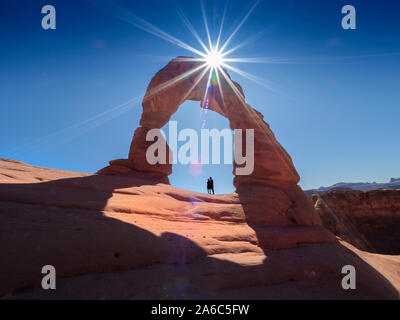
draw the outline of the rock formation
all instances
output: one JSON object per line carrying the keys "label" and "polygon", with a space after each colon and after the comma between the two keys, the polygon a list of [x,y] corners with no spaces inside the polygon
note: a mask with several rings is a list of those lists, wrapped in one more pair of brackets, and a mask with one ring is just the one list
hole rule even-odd
{"label": "rock formation", "polygon": [[[169,63],[154,76],[149,85],[142,103],[143,109],[139,127],[135,131],[129,154],[129,162],[126,162],[126,166],[139,172],[151,172],[167,176],[172,172],[171,164],[161,165],[151,165],[147,163],[145,154],[147,147],[153,142],[146,142],[146,135],[149,130],[156,128],[162,128],[185,100],[200,101],[199,106],[203,108],[208,77],[199,69],[202,63],[194,61],[187,61],[185,57],[178,57]],[[288,182],[294,184],[298,183],[299,177],[293,165],[291,158],[275,138],[268,125],[264,122],[261,114],[245,102],[243,90],[240,85],[230,79],[229,74],[225,71],[226,78],[220,74],[221,87],[214,81],[208,91],[207,97],[208,101],[207,107],[227,118],[231,129],[255,129],[255,165],[254,172],[246,178],[235,176],[234,185],[238,188],[243,184],[251,184],[261,179],[262,183],[269,180]]]}
{"label": "rock formation", "polygon": [[[145,140],[147,131],[164,126],[182,102],[188,99],[199,101],[204,108],[203,98],[207,83],[201,79],[197,63],[181,57],[173,60],[156,74],[150,83],[143,101],[143,111],[139,126],[134,134],[128,158],[111,161],[109,166],[92,175],[40,168],[9,160],[0,161],[0,251],[3,255],[0,267],[0,293],[7,298],[121,298],[249,299],[288,298],[399,299],[399,282],[400,258],[362,253],[347,243],[340,243],[332,233],[323,227],[321,219],[304,193],[298,185],[299,177],[288,154],[277,141],[262,115],[245,102],[242,88],[227,76],[221,78],[221,89],[214,83],[210,86],[207,106],[229,119],[231,129],[255,129],[255,168],[251,175],[234,177],[235,192],[228,195],[210,195],[179,189],[169,185],[168,176],[171,172],[171,165],[151,165],[147,163],[145,155],[148,144]],[[59,279],[56,291],[45,291],[40,288],[42,265],[55,265]],[[341,286],[343,265],[353,265],[357,271],[357,290],[343,290]]]}
{"label": "rock formation", "polygon": [[[234,161],[234,183],[241,202],[246,209],[248,222],[252,222],[285,227],[292,226],[321,226],[321,221],[314,211],[304,193],[297,184],[300,178],[289,155],[276,139],[268,124],[263,119],[263,115],[246,103],[243,91],[239,84],[231,80],[228,73],[225,71],[219,75],[220,87],[214,80],[209,87],[207,97],[208,101],[207,107],[227,118],[231,129],[254,129],[254,170],[252,174],[245,176],[235,176],[235,170],[237,165]],[[143,109],[139,127],[134,134],[129,153],[129,159],[121,159],[112,161],[109,166],[99,171],[100,174],[128,176],[144,175],[148,174],[152,180],[165,183],[172,171],[172,164],[159,165],[151,165],[146,161],[146,148],[154,142],[146,142],[146,135],[149,130],[156,128],[162,128],[185,100],[200,101],[200,107],[205,107],[204,103],[207,84],[207,76],[203,77],[201,62],[193,61],[186,57],[179,57],[172,60],[154,76],[149,85],[142,103]],[[174,156],[168,148],[167,154],[170,158]],[[246,139],[243,138],[243,150],[245,150]]]}
{"label": "rock formation", "polygon": [[372,252],[391,254],[400,254],[400,190],[376,190],[364,192],[355,190],[347,191],[342,191],[337,190],[324,193],[315,194],[311,197],[317,212],[318,212],[325,226],[341,238],[349,242],[360,249]]}
{"label": "rock formation", "polygon": [[[248,211],[242,204],[239,194],[215,195],[192,192],[141,178],[95,175],[41,168],[10,160],[0,160],[0,250],[1,254],[0,275],[0,296],[6,299],[176,299],[380,299],[398,299],[400,287],[400,256],[387,256],[362,252],[344,242],[337,242],[329,231],[320,226],[308,227],[300,226],[296,227],[266,226],[264,221],[248,224]],[[355,266],[357,273],[357,290],[344,291],[341,287],[341,267],[348,264]],[[57,271],[57,290],[41,290],[42,265],[54,265]],[[274,193],[262,206],[278,208],[282,195]],[[266,215],[273,211],[267,208]],[[271,202],[273,195],[278,198]]]}
{"label": "rock formation", "polygon": [[400,189],[400,178],[390,178],[389,182],[378,183],[374,182],[370,183],[368,182],[348,183],[342,182],[326,187],[321,187],[317,189],[313,189],[305,190],[305,192],[310,198],[314,194],[325,192],[332,190],[355,190],[366,191],[384,189]]}

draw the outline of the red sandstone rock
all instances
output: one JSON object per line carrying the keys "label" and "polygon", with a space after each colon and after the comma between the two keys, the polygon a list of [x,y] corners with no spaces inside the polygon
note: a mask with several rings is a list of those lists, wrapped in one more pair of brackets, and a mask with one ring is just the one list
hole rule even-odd
{"label": "red sandstone rock", "polygon": [[[199,69],[201,62],[193,61],[184,61],[186,57],[178,57],[170,62],[155,75],[148,86],[143,102],[143,110],[140,122],[140,127],[136,129],[129,152],[129,159],[134,169],[138,171],[162,173],[167,176],[173,171],[170,164],[158,165],[150,165],[146,160],[146,148],[153,143],[145,140],[148,131],[155,128],[162,128],[185,100],[203,101],[205,89],[207,82],[207,76],[201,77],[203,70]],[[234,184],[237,188],[244,180],[253,179],[286,181],[298,184],[299,177],[293,165],[291,158],[276,139],[268,124],[264,122],[262,114],[253,108],[244,101],[244,94],[240,85],[230,79],[229,75],[226,70],[227,81],[221,74],[221,92],[215,83],[209,91],[209,109],[218,112],[229,120],[231,129],[254,129],[255,135],[255,150],[254,171],[249,177],[235,176]],[[170,155],[169,147],[166,154]],[[195,73],[190,70],[197,70]]]}
{"label": "red sandstone rock", "polygon": [[[2,257],[0,267],[0,294],[9,299],[63,299],[68,298],[91,299],[167,299],[171,298],[224,299],[265,299],[269,298],[314,299],[328,298],[351,299],[398,299],[400,286],[400,257],[364,253],[345,243],[336,242],[331,233],[313,221],[312,214],[297,223],[290,219],[290,201],[284,199],[297,197],[283,192],[264,203],[265,214],[273,216],[265,218],[252,214],[250,194],[209,195],[185,190],[139,178],[102,175],[94,175],[35,167],[15,161],[0,160],[0,250]],[[40,287],[42,265],[53,264],[57,271],[57,290],[44,291]],[[341,289],[341,267],[346,264],[355,265],[357,272],[357,290],[345,291]],[[278,217],[277,213],[289,206],[287,216]],[[289,190],[286,185],[287,193],[299,193],[296,188]],[[272,181],[276,188],[280,183]],[[295,220],[302,217],[293,215]],[[297,205],[306,205],[300,201]]]}
{"label": "red sandstone rock", "polygon": [[349,191],[336,190],[313,195],[312,200],[316,210],[319,214],[325,226],[338,236],[363,250],[382,253],[400,254],[400,190],[383,190],[361,191],[353,190]]}
{"label": "red sandstone rock", "polygon": [[[215,83],[209,88],[209,109],[219,113],[229,120],[231,129],[254,129],[254,171],[250,175],[242,176],[235,176],[234,183],[241,203],[247,210],[247,221],[270,226],[322,226],[321,220],[313,209],[304,193],[298,186],[299,177],[289,155],[276,139],[268,124],[263,119],[263,115],[245,102],[243,90],[240,85],[230,79],[229,75],[226,71],[226,77],[220,76],[221,83],[220,87]],[[202,72],[199,68],[202,62],[194,61],[187,61],[185,57],[179,57],[172,60],[153,77],[148,87],[142,104],[143,110],[139,126],[135,131],[129,153],[129,159],[123,160],[111,161],[110,166],[100,170],[99,174],[126,176],[132,176],[136,172],[149,176],[148,180],[167,182],[167,177],[172,171],[172,164],[162,164],[150,165],[146,159],[146,150],[153,142],[146,142],[146,135],[149,130],[163,127],[186,99],[203,102],[207,83],[207,76],[201,78]],[[166,153],[171,160],[173,156],[167,145]],[[242,143],[244,151],[246,141],[243,137]],[[234,162],[234,176],[236,167]],[[153,179],[157,174],[157,180]]]}
{"label": "red sandstone rock", "polygon": [[157,182],[167,184],[169,184],[169,178],[162,173],[152,172],[138,171],[134,169],[131,161],[127,159],[118,159],[110,161],[110,165],[98,171],[97,174],[115,176],[130,177],[134,177],[138,179],[143,179],[149,181],[151,181],[147,183],[153,184],[151,183]]}
{"label": "red sandstone rock", "polygon": [[[163,127],[185,100],[203,101],[206,81],[197,81],[201,71],[189,72],[199,64],[178,58],[173,60],[153,77],[145,95],[140,125],[135,131],[128,158],[111,161],[109,166],[92,175],[39,168],[8,160],[0,161],[0,251],[4,257],[0,266],[0,294],[8,294],[10,298],[243,298],[251,299],[270,298],[367,298],[399,299],[399,257],[390,258],[390,267],[383,268],[380,264],[386,257],[367,255],[346,244],[339,243],[331,232],[324,228],[321,219],[298,184],[299,177],[290,157],[277,140],[261,114],[246,103],[241,87],[227,76],[221,83],[222,95],[214,84],[210,89],[209,108],[230,120],[230,129],[255,129],[255,169],[249,176],[236,176],[234,180],[236,192],[228,195],[209,195],[180,189],[169,186],[168,176],[171,172],[171,165],[150,165],[146,160],[146,149],[151,143],[145,141],[147,130]],[[59,279],[56,291],[44,291],[38,288],[41,278],[41,267],[47,264],[55,265]],[[349,264],[357,267],[357,291],[345,291],[341,289],[341,267]]]}

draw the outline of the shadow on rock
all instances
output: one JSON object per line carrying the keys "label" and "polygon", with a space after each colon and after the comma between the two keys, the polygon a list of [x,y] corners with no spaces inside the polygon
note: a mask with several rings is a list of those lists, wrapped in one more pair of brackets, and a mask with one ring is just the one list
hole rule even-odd
{"label": "shadow on rock", "polygon": [[[397,292],[382,275],[351,251],[336,242],[320,240],[313,235],[314,241],[300,241],[298,236],[314,229],[297,230],[288,236],[290,226],[276,227],[259,224],[253,218],[250,224],[257,234],[265,255],[246,253],[229,253],[229,243],[225,254],[207,255],[206,250],[188,238],[167,231],[157,235],[138,225],[104,215],[103,210],[115,191],[122,192],[124,188],[151,185],[148,181],[134,181],[122,178],[114,179],[106,176],[95,175],[84,177],[62,179],[45,182],[20,184],[0,184],[0,217],[2,262],[0,266],[0,293],[4,298],[17,299],[178,299],[299,299],[342,298],[389,299],[398,298]],[[357,270],[357,290],[345,291],[341,289],[341,267],[346,264],[354,265]],[[44,291],[40,288],[42,276],[41,269],[43,265],[54,265],[57,271],[57,290]],[[279,242],[280,238],[285,239],[278,248],[271,247],[270,243]],[[245,211],[248,216],[252,215],[248,207]],[[326,235],[320,230],[322,240]],[[162,223],[159,219],[153,223]],[[296,245],[290,245],[296,239]]]}

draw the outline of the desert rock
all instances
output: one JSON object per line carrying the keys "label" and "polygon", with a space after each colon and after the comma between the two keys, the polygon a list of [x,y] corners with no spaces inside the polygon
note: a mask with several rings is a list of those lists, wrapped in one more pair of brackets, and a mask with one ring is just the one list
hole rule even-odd
{"label": "desert rock", "polygon": [[312,200],[316,210],[319,214],[325,226],[341,238],[349,242],[360,249],[378,253],[395,254],[400,254],[400,190],[377,190],[365,191],[349,190],[345,191],[339,190],[335,190],[312,195]]}
{"label": "desert rock", "polygon": [[[274,193],[276,200],[270,199],[266,214],[272,217],[252,216],[248,208],[251,195],[241,198],[237,193],[214,196],[185,190],[139,178],[88,174],[36,167],[10,160],[0,160],[0,225],[2,262],[0,266],[0,294],[7,299],[63,299],[67,298],[84,299],[176,299],[252,299],[285,298],[317,299],[326,298],[353,299],[398,299],[400,286],[398,271],[400,267],[400,257],[365,253],[345,243],[338,242],[328,230],[305,217],[302,226],[274,213],[290,205],[289,197],[296,197],[300,190],[291,190],[289,195]],[[341,287],[341,267],[347,264],[355,265],[357,272],[357,290],[344,291]],[[57,271],[57,290],[41,290],[41,267],[48,264],[55,266]]]}

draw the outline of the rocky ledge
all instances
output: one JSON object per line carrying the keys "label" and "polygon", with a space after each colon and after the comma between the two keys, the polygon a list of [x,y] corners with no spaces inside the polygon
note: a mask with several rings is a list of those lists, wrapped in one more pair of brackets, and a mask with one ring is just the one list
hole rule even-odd
{"label": "rocky ledge", "polygon": [[[344,242],[340,241],[317,220],[291,221],[290,212],[293,207],[307,204],[288,202],[288,193],[295,192],[282,188],[278,194],[276,188],[265,185],[260,189],[247,189],[237,193],[213,196],[181,189],[133,175],[128,177],[78,173],[37,167],[11,160],[0,160],[0,251],[2,255],[0,267],[0,295],[6,299],[90,299],[329,299],[398,299],[400,286],[400,256],[389,256],[364,252]],[[57,272],[57,290],[41,290],[41,270],[44,265],[54,265]],[[343,290],[341,286],[343,276],[341,272],[343,265],[353,265],[357,271],[357,290]]]}

